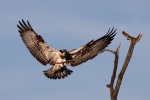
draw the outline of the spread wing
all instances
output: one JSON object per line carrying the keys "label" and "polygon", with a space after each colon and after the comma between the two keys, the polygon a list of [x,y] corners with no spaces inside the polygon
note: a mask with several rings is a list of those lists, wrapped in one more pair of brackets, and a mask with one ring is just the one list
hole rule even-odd
{"label": "spread wing", "polygon": [[77,49],[75,49],[71,51],[68,52],[73,56],[71,57],[75,60],[72,62],[70,62],[71,66],[76,66],[83,63],[83,62],[87,62],[86,61],[93,58],[99,54],[99,52],[106,48],[111,42],[114,38],[114,37],[116,34],[116,28],[114,31],[114,27],[110,32],[110,28],[108,31],[104,36],[96,40],[93,40],[89,42],[83,46]]}
{"label": "spread wing", "polygon": [[28,21],[27,20],[27,24],[25,23],[23,19],[22,18],[22,22],[19,21],[19,24],[21,25],[17,25],[19,29],[20,30],[18,30],[23,41],[30,52],[38,61],[44,65],[48,64],[49,62],[51,63],[54,61],[52,61],[54,56],[58,53],[59,53],[59,51],[55,49],[50,46],[47,45],[41,36],[36,33],[33,29]]}

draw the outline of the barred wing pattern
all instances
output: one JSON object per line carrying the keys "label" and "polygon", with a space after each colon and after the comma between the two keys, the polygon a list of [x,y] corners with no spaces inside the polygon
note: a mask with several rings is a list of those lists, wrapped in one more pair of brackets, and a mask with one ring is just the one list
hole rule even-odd
{"label": "barred wing pattern", "polygon": [[70,50],[70,54],[73,56],[71,57],[75,60],[72,62],[70,62],[71,66],[76,66],[83,63],[83,62],[87,62],[86,61],[93,58],[99,54],[99,52],[106,48],[111,42],[114,38],[114,37],[116,34],[116,28],[114,31],[114,27],[110,32],[110,28],[108,31],[104,36],[94,41],[94,40],[91,41],[85,45],[77,49],[75,49],[71,51]]}
{"label": "barred wing pattern", "polygon": [[27,20],[27,24],[25,23],[23,19],[22,18],[22,22],[19,21],[19,24],[21,25],[17,25],[19,29],[18,32],[19,30],[20,36],[21,36],[23,41],[30,52],[38,61],[44,65],[48,64],[53,58],[55,54],[58,50],[55,49],[50,46],[47,45],[41,36],[36,33],[33,29],[28,21]]}

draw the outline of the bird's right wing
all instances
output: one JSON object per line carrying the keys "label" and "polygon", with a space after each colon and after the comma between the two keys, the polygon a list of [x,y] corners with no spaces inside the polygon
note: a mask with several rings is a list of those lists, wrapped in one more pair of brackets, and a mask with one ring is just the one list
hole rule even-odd
{"label": "bird's right wing", "polygon": [[21,25],[17,25],[19,29],[20,30],[18,30],[23,41],[30,52],[38,61],[44,65],[48,64],[49,62],[52,63],[53,59],[54,56],[58,54],[56,53],[59,53],[59,51],[55,49],[50,46],[47,45],[41,36],[36,33],[33,29],[28,21],[27,22],[28,24],[25,23],[23,19],[21,23],[19,20],[19,24]]}

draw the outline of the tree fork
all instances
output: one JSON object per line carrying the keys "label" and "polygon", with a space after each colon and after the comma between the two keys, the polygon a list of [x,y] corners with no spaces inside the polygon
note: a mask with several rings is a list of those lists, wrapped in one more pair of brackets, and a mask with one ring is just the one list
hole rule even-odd
{"label": "tree fork", "polygon": [[119,46],[116,50],[117,51],[113,51],[108,49],[106,49],[101,52],[108,51],[114,54],[115,55],[114,66],[113,72],[111,78],[110,84],[105,85],[110,89],[110,94],[111,100],[117,100],[118,93],[122,82],[123,77],[129,63],[132,56],[132,55],[134,48],[135,44],[141,39],[142,35],[143,34],[140,34],[135,38],[131,36],[127,33],[123,31],[122,34],[128,39],[126,40],[130,40],[130,46],[125,60],[122,68],[118,76],[118,78],[114,89],[113,85],[114,87],[114,83],[116,76],[117,68],[118,66],[119,52],[120,47],[121,43]]}

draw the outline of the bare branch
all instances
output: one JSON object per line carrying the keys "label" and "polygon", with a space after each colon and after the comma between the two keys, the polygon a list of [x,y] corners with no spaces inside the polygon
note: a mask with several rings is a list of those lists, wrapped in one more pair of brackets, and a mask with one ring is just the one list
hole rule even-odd
{"label": "bare branch", "polygon": [[118,63],[119,54],[119,50],[121,45],[121,42],[120,44],[117,48],[116,51],[111,50],[107,49],[102,50],[100,53],[104,53],[102,52],[107,51],[113,53],[115,55],[114,66],[113,72],[111,78],[110,84],[105,85],[110,89],[110,95],[111,99],[113,99],[114,89],[114,87],[113,87],[116,75]]}
{"label": "bare branch", "polygon": [[110,95],[112,99],[114,91],[114,86],[113,88],[114,84],[114,83],[116,76],[116,75],[118,64],[119,54],[119,50],[121,45],[121,43],[117,49],[116,48],[115,54],[114,67],[113,72],[111,77],[110,86],[110,90],[111,94]]}
{"label": "bare branch", "polygon": [[122,82],[123,76],[130,61],[132,54],[132,53],[134,49],[135,44],[141,39],[142,35],[143,34],[140,34],[136,37],[138,38],[135,38],[131,36],[125,32],[123,30],[122,34],[128,39],[126,40],[130,40],[130,45],[127,56],[124,63],[122,68],[118,76],[117,82],[115,88],[113,87],[114,85],[114,83],[116,75],[118,63],[119,55],[119,51],[121,43],[119,46],[116,50],[117,51],[111,51],[113,50],[106,49],[99,53],[103,53],[104,51],[108,51],[114,54],[115,55],[114,66],[113,72],[111,78],[110,84],[105,85],[110,89],[110,94],[111,100],[117,100],[118,93]]}
{"label": "bare branch", "polygon": [[130,40],[131,42],[135,42],[135,44],[141,39],[142,35],[143,34],[140,34],[136,37],[138,38],[135,38],[131,36],[125,32],[123,30],[122,34],[128,39],[126,40]]}
{"label": "bare branch", "polygon": [[114,54],[115,55],[114,66],[113,72],[111,78],[110,84],[105,85],[109,88],[110,88],[110,94],[111,100],[113,98],[114,88],[115,87],[113,87],[116,75],[118,63],[119,54],[119,50],[121,45],[121,42],[120,45],[117,47],[116,51],[114,51],[107,49],[103,50],[101,53],[105,51],[108,51]]}
{"label": "bare branch", "polygon": [[115,54],[115,51],[109,49],[106,49],[102,50],[99,54],[104,52],[105,51],[111,52],[111,53]]}
{"label": "bare branch", "polygon": [[116,75],[118,64],[119,54],[119,50],[121,45],[120,43],[119,47],[117,47],[116,51],[111,50],[107,49],[105,49],[99,53],[104,53],[102,52],[107,51],[113,53],[115,55],[114,66],[113,72],[111,78],[110,84],[105,85],[110,89],[110,94],[111,100],[117,100],[118,93],[122,82],[123,76],[130,61],[132,54],[132,53],[134,49],[135,44],[141,39],[142,35],[143,34],[140,34],[136,37],[138,38],[135,38],[131,36],[125,32],[123,30],[122,34],[128,39],[126,40],[130,40],[130,45],[127,56],[126,57],[125,61],[121,70],[118,76],[117,82],[115,88],[113,87],[114,85],[114,83]]}
{"label": "bare branch", "polygon": [[122,34],[128,39],[126,40],[130,40],[131,44],[130,42],[130,45],[127,56],[126,57],[125,61],[121,70],[118,76],[117,82],[115,87],[113,95],[111,95],[111,99],[113,100],[117,100],[118,93],[122,82],[123,76],[130,61],[132,54],[132,53],[134,49],[135,44],[141,39],[142,35],[143,34],[139,34],[137,38],[135,38],[131,36],[125,32],[123,30]]}
{"label": "bare branch", "polygon": [[111,50],[109,49],[105,49],[100,52],[99,53],[99,54],[104,52],[107,51],[112,53],[115,54],[115,52],[119,52],[119,51],[121,44],[120,42],[119,47],[117,47],[116,51]]}

